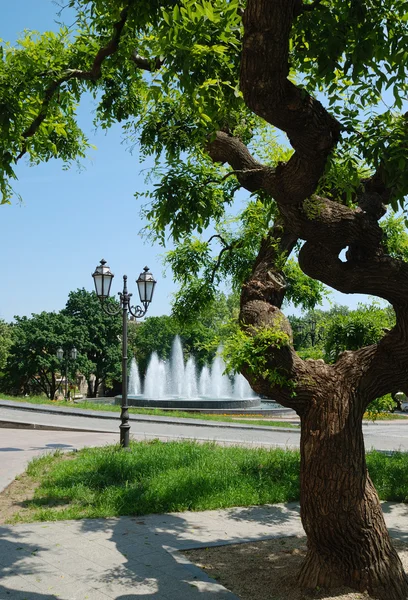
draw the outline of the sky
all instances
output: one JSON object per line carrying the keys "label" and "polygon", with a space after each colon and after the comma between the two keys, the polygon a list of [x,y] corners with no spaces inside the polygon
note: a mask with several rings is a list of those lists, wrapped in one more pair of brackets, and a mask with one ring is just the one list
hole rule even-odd
{"label": "sky", "polygon": [[[22,159],[17,168],[18,180],[14,186],[23,199],[22,204],[16,200],[10,205],[0,206],[0,213],[2,258],[0,284],[0,318],[10,322],[16,314],[20,316],[43,311],[59,311],[64,307],[70,291],[80,288],[93,289],[92,273],[102,257],[107,261],[115,276],[111,292],[115,294],[122,289],[122,276],[127,273],[129,291],[134,293],[133,301],[138,299],[135,281],[146,264],[158,282],[147,317],[170,313],[172,295],[177,289],[170,271],[165,274],[162,259],[165,250],[158,245],[152,245],[139,234],[145,224],[140,217],[141,203],[134,198],[134,193],[146,189],[145,176],[141,171],[150,165],[140,163],[137,149],[131,153],[123,140],[120,126],[114,126],[107,132],[95,131],[92,125],[93,102],[87,98],[81,104],[78,114],[80,124],[97,150],[91,150],[80,171],[74,166],[68,171],[63,171],[61,161],[54,161],[30,168]],[[57,8],[53,0],[0,0],[0,38],[13,43],[24,29],[43,31],[57,28],[55,21]],[[336,292],[332,296],[332,301],[353,307],[367,298],[359,295],[345,296]]]}

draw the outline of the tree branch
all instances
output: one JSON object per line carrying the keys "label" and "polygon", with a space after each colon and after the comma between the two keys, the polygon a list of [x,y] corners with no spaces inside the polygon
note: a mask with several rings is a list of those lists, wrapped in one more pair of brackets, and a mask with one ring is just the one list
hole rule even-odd
{"label": "tree branch", "polygon": [[289,81],[289,41],[292,24],[299,0],[248,0],[243,19],[244,32],[240,79],[240,86],[246,103],[251,110],[271,124],[286,132],[291,144],[295,151],[287,164],[282,164],[276,170],[275,198],[279,204],[297,204],[312,195],[324,170],[327,158],[339,139],[341,127],[339,122],[327,112],[321,103]]}
{"label": "tree branch", "polygon": [[111,39],[106,45],[99,49],[95,56],[91,69],[87,71],[76,69],[67,69],[62,76],[51,83],[45,91],[43,101],[38,115],[32,122],[28,128],[23,132],[22,137],[24,139],[22,149],[20,153],[16,158],[16,162],[22,158],[27,150],[27,145],[26,140],[34,135],[46,117],[49,105],[55,93],[60,87],[64,83],[72,79],[96,81],[101,76],[103,60],[117,52],[121,35],[128,16],[128,7],[125,7],[120,14],[120,19],[113,26],[114,33]]}
{"label": "tree branch", "polygon": [[263,188],[269,191],[274,190],[275,170],[260,163],[253,157],[244,143],[238,138],[232,136],[222,131],[217,131],[215,139],[208,143],[206,149],[209,156],[215,162],[227,163],[235,170],[228,174],[225,178],[231,174],[235,174],[240,184],[249,191],[253,192]]}
{"label": "tree branch", "polygon": [[376,254],[363,256],[353,260],[342,261],[336,253],[331,252],[329,247],[318,242],[307,242],[299,252],[299,265],[306,274],[346,294],[357,293],[375,295],[384,299],[391,303],[394,308],[405,304],[408,293],[408,264],[385,254],[379,250]]}
{"label": "tree branch", "polygon": [[139,55],[136,50],[131,54],[131,59],[135,64],[138,68],[151,72],[158,71],[165,61],[157,57],[153,59],[146,58]]}

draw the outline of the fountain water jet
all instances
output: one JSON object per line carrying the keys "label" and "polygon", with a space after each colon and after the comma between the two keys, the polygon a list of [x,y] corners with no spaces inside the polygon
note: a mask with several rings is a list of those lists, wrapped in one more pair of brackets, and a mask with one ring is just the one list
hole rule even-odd
{"label": "fountain water jet", "polygon": [[181,339],[177,336],[173,341],[170,361],[161,360],[155,352],[151,355],[144,380],[143,394],[136,362],[132,360],[129,382],[128,404],[132,406],[159,407],[187,409],[202,408],[212,409],[216,408],[235,409],[260,406],[260,398],[256,396],[243,376],[238,373],[234,378],[233,383],[225,373],[225,364],[221,356],[222,347],[219,348],[211,366],[204,366],[198,377],[195,361],[191,355],[185,363]]}
{"label": "fountain water jet", "polygon": [[129,380],[128,387],[128,392],[130,396],[136,396],[141,394],[141,385],[138,367],[135,359],[133,357],[131,361]]}

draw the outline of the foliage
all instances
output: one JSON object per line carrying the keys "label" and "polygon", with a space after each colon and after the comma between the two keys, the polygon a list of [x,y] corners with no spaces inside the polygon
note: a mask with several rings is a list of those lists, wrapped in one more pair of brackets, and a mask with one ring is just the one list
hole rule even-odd
{"label": "foliage", "polygon": [[[88,381],[89,390],[91,397],[95,397],[100,384],[104,382],[108,384],[115,379],[120,379],[121,373],[121,347],[120,342],[122,330],[121,312],[115,316],[108,315],[103,311],[98,298],[94,292],[89,292],[84,289],[79,289],[70,293],[65,308],[61,313],[72,319],[72,323],[80,333],[80,341],[75,341],[80,351],[77,366]],[[118,302],[112,298],[105,300],[107,307],[111,310],[118,310],[119,306]],[[95,380],[91,383],[91,375],[95,375]]]}
{"label": "foliage", "polygon": [[[60,347],[68,351],[72,346],[72,340],[80,339],[80,333],[68,316],[56,313],[43,312],[29,317],[16,317],[16,322],[13,328],[13,336],[5,368],[5,374],[1,381],[3,390],[17,392],[23,391],[44,392],[48,398],[53,399],[59,386],[58,375],[65,369],[55,354]],[[73,374],[71,370],[71,378]]]}
{"label": "foliage", "polygon": [[8,324],[4,321],[0,319],[0,373],[4,369],[7,359],[9,353],[9,349],[12,343],[12,332],[13,334],[12,326]]}
{"label": "foliage", "polygon": [[[217,303],[216,289],[226,281],[231,282],[232,292],[237,293],[250,274],[261,243],[271,227],[276,211],[274,204],[255,198],[248,201],[242,211],[234,217],[227,217],[216,225],[216,233],[206,242],[199,238],[191,236],[186,238],[166,254],[165,260],[171,267],[176,281],[180,283],[180,289],[176,294],[172,313],[179,319],[196,319],[202,310],[208,310],[212,304]],[[301,270],[296,260],[282,256],[276,261],[280,263],[287,282],[285,303],[310,309],[321,303],[328,292],[323,284],[305,275]]]}
{"label": "foliage", "polygon": [[333,319],[340,315],[346,315],[350,312],[348,307],[334,304],[328,311],[314,308],[304,313],[299,317],[292,315],[288,317],[293,333],[294,346],[302,358],[313,358],[320,359],[324,358],[324,348],[327,331]]}
{"label": "foliage", "polygon": [[148,359],[153,352],[157,352],[161,359],[169,359],[173,339],[180,332],[176,322],[172,317],[164,315],[159,317],[148,317],[142,322],[129,322],[129,333],[128,337],[129,349],[136,359],[140,370],[142,374],[146,371]]}
{"label": "foliage", "polygon": [[293,68],[302,75],[302,85],[311,93],[321,92],[325,94],[330,108],[343,125],[346,132],[334,158],[341,164],[341,178],[337,178],[336,190],[344,191],[349,202],[352,197],[351,182],[355,189],[360,186],[361,163],[364,169],[376,170],[385,157],[385,178],[394,192],[391,200],[394,210],[404,205],[408,187],[408,173],[406,167],[406,116],[403,112],[403,100],[407,90],[406,64],[405,55],[408,38],[405,1],[401,0],[344,3],[340,0],[329,3],[323,0],[311,12],[307,11],[295,23],[292,42],[291,63]]}
{"label": "foliage", "polygon": [[384,328],[391,328],[394,324],[394,316],[386,310],[381,308],[377,305],[362,306],[357,310],[351,311],[346,315],[339,315],[332,320],[326,332],[325,347],[325,351],[326,359],[330,362],[335,362],[342,351],[347,350],[356,350],[362,347],[378,342],[384,336]]}
{"label": "foliage", "polygon": [[213,219],[217,222],[224,216],[225,204],[231,204],[237,187],[236,182],[231,178],[223,181],[216,168],[209,158],[200,157],[200,162],[188,160],[179,165],[175,165],[160,172],[156,170],[156,175],[160,177],[160,183],[155,184],[152,191],[137,193],[135,197],[145,197],[152,200],[151,206],[143,212],[149,224],[149,230],[152,236],[160,240],[164,245],[166,228],[169,227],[171,237],[177,242],[189,235],[194,231],[201,233],[208,227]]}
{"label": "foliage", "polygon": [[383,242],[387,252],[391,256],[407,262],[408,260],[408,235],[405,226],[404,217],[391,213],[382,221],[381,225],[384,233]]}
{"label": "foliage", "polygon": [[280,348],[290,343],[289,335],[284,331],[279,328],[279,324],[275,324],[275,328],[260,328],[254,331],[248,332],[241,330],[237,330],[226,342],[223,354],[225,359],[228,371],[239,372],[246,368],[252,374],[267,380],[273,385],[281,387],[290,386],[290,382],[283,371],[278,369],[271,369],[268,365],[268,355],[271,348]]}
{"label": "foliage", "polygon": [[285,304],[292,304],[297,307],[301,307],[305,310],[312,310],[323,302],[323,299],[329,295],[328,291],[322,283],[309,277],[302,272],[297,262],[293,259],[288,259],[283,269],[284,274],[287,284],[287,288],[285,296]]}
{"label": "foliage", "polygon": [[390,393],[385,395],[372,401],[371,401],[367,409],[367,417],[374,421],[383,413],[393,412],[397,406],[397,404]]}

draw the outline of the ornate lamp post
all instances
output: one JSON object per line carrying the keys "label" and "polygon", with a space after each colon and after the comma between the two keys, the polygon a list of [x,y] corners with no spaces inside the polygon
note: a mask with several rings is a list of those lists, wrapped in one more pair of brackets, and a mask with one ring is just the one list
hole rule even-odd
{"label": "ornate lamp post", "polygon": [[77,350],[74,346],[70,351],[64,351],[61,347],[56,351],[56,355],[58,359],[62,361],[65,356],[65,400],[68,400],[68,367],[69,359],[75,361],[77,357]]}
{"label": "ornate lamp post", "polygon": [[102,309],[107,314],[114,316],[122,312],[122,385],[120,439],[120,445],[124,448],[129,448],[129,433],[130,427],[129,420],[127,384],[127,361],[128,363],[127,350],[128,314],[136,318],[140,318],[145,315],[152,300],[154,290],[156,282],[153,276],[146,266],[136,281],[142,306],[131,306],[130,301],[132,294],[127,291],[127,276],[123,275],[123,291],[118,293],[120,300],[120,307],[116,310],[110,308],[105,304],[105,300],[109,297],[112,280],[114,276],[109,267],[104,259],[102,259],[92,275],[94,281],[96,293],[101,302]]}
{"label": "ornate lamp post", "polygon": [[299,334],[302,336],[302,342],[303,342],[310,338],[311,344],[313,348],[318,341],[322,340],[322,327],[317,328],[317,321],[316,316],[313,314],[305,321],[308,328],[301,324],[298,327]]}

